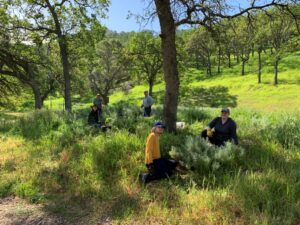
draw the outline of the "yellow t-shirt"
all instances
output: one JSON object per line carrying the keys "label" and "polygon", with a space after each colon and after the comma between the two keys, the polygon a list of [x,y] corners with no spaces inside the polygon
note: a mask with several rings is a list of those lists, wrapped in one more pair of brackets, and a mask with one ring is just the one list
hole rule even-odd
{"label": "yellow t-shirt", "polygon": [[148,137],[147,139],[145,151],[145,162],[146,164],[150,164],[154,162],[152,161],[161,157],[160,152],[159,140],[159,136],[152,132]]}

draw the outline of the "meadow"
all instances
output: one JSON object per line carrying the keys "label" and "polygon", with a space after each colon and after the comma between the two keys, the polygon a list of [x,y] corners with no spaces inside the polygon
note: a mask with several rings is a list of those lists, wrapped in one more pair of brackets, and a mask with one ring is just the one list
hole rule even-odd
{"label": "meadow", "polygon": [[158,121],[162,119],[163,83],[158,83],[154,88],[154,96],[157,102],[151,118],[143,118],[140,107],[141,95],[146,85],[136,86],[126,94],[120,91],[110,95],[110,103],[105,109],[103,120],[114,127],[105,134],[87,126],[86,122],[90,104],[88,98],[75,104],[73,114],[61,111],[62,99],[56,98],[45,102],[46,109],[33,112],[13,113],[6,111],[1,111],[0,130],[0,168],[0,195],[3,199],[8,196],[17,196],[35,204],[41,204],[44,210],[63,217],[71,224],[95,224],[108,218],[108,223],[117,224],[278,224],[300,224],[300,152],[299,83],[300,75],[297,66],[300,61],[299,52],[282,60],[278,86],[272,85],[272,71],[265,67],[262,78],[263,84],[257,84],[255,74],[255,60],[249,62],[246,76],[239,76],[239,66],[223,70],[222,76],[206,77],[201,70],[186,70],[181,82],[180,106],[178,113],[178,121],[185,121],[188,127],[173,134],[165,133],[161,138],[161,148],[163,156],[168,156],[173,147],[184,148],[187,137],[196,137],[212,118],[219,115],[219,108],[225,104],[232,108],[231,116],[237,122],[240,145],[245,151],[242,159],[232,159],[229,165],[222,164],[218,170],[196,171],[175,174],[172,178],[151,183],[145,186],[139,182],[139,174],[145,171],[144,158],[144,147],[146,138],[154,121]]}

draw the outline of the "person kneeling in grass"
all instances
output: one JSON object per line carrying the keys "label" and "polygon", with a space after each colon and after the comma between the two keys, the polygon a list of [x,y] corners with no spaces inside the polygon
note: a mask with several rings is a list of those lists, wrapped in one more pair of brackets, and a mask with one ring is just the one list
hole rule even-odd
{"label": "person kneeling in grass", "polygon": [[175,160],[163,158],[161,158],[160,150],[159,137],[164,131],[165,127],[161,122],[157,122],[151,130],[151,132],[148,137],[147,139],[145,151],[145,163],[148,170],[148,173],[143,174],[142,177],[142,182],[145,183],[149,182],[153,180],[156,180],[169,177],[173,174],[173,172],[178,164]]}
{"label": "person kneeling in grass", "polygon": [[221,116],[214,119],[210,122],[206,129],[202,131],[201,136],[204,138],[208,138],[208,139],[211,143],[216,145],[219,146],[226,145],[224,144],[228,141],[233,141],[236,145],[238,144],[238,140],[236,132],[236,124],[234,120],[229,117],[231,111],[227,108],[223,108],[221,111]]}
{"label": "person kneeling in grass", "polygon": [[106,131],[108,127],[110,130],[111,128],[111,126],[105,126],[101,125],[101,123],[99,121],[99,114],[97,105],[93,105],[92,107],[91,105],[91,110],[88,117],[88,124],[97,128],[101,129],[102,131]]}

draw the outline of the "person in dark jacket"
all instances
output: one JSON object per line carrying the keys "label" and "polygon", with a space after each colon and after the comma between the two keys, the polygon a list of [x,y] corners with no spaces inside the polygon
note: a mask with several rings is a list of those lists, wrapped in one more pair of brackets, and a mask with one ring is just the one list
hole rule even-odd
{"label": "person in dark jacket", "polygon": [[201,136],[204,138],[208,138],[208,139],[211,143],[216,145],[219,146],[225,145],[225,143],[229,141],[234,142],[237,146],[238,142],[238,138],[236,132],[236,126],[237,128],[235,121],[229,117],[231,111],[227,108],[223,108],[221,111],[221,116],[214,119],[209,123],[206,129],[202,131]]}
{"label": "person in dark jacket", "polygon": [[88,117],[88,124],[94,126],[98,128],[101,128],[101,124],[99,122],[99,115],[97,105],[93,105]]}

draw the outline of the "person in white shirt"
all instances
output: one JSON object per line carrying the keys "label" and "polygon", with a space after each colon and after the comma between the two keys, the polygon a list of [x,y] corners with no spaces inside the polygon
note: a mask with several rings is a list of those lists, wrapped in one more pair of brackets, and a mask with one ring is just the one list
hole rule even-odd
{"label": "person in white shirt", "polygon": [[154,99],[149,95],[148,91],[144,91],[144,93],[145,97],[144,97],[142,106],[140,107],[144,108],[144,117],[150,117],[151,113],[151,106],[153,105],[154,101]]}

